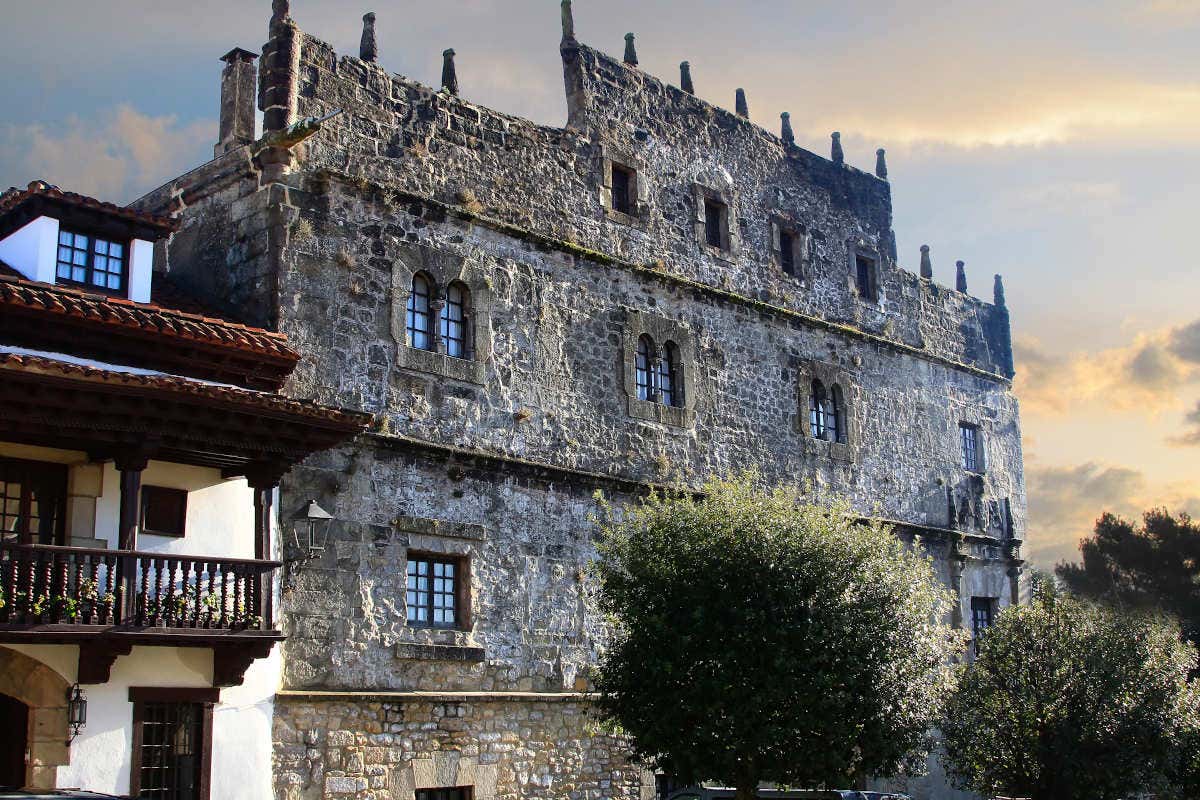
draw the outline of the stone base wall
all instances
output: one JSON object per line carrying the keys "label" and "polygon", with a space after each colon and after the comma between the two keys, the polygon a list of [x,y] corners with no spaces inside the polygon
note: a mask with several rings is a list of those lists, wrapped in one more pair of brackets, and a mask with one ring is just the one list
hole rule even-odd
{"label": "stone base wall", "polygon": [[512,800],[528,798],[653,800],[654,775],[627,761],[622,740],[600,731],[581,695],[550,695],[439,696],[285,693],[277,697],[274,731],[276,758],[275,780],[277,800],[313,800],[317,798],[353,798],[357,800],[413,800],[417,789],[444,787],[472,787],[474,800]]}

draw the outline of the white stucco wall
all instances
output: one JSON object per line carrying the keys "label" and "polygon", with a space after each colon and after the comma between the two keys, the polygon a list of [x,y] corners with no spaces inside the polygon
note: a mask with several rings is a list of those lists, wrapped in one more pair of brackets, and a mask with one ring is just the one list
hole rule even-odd
{"label": "white stucco wall", "polygon": [[57,219],[41,216],[15,231],[0,241],[0,259],[29,279],[54,284],[59,223]]}
{"label": "white stucco wall", "polygon": [[[58,786],[115,794],[127,794],[131,781],[132,705],[129,701],[129,687],[175,687],[206,688],[212,686],[212,651],[206,648],[135,647],[130,655],[119,657],[113,666],[109,683],[82,687],[88,701],[88,722],[70,747],[70,763],[58,769]],[[247,671],[243,685],[223,689],[213,715],[212,797],[224,800],[271,800],[271,725],[274,693],[278,689],[280,649],[277,645],[270,657],[256,661]],[[63,645],[4,645],[45,663],[73,684],[76,678],[78,647]]]}
{"label": "white stucco wall", "polygon": [[[132,741],[132,705],[129,701],[129,687],[174,687],[207,688],[212,686],[213,657],[210,648],[135,647],[130,655],[117,657],[108,684],[83,686],[88,702],[88,723],[70,748],[70,763],[58,769],[58,786],[121,794],[129,791]],[[223,800],[270,800],[272,764],[271,731],[274,695],[279,686],[281,645],[276,645],[269,657],[253,662],[240,686],[223,689],[213,715],[212,798]],[[151,461],[143,475],[143,483],[189,490],[185,537],[179,539],[146,535],[138,543],[141,550],[198,555],[222,555],[241,558],[253,558],[253,494],[243,479],[226,480],[214,469]],[[0,456],[71,464],[71,482],[95,486],[96,480],[74,480],[76,470],[99,472],[101,479],[95,504],[95,538],[114,548],[116,544],[119,503],[119,476],[113,464],[88,465],[83,453],[0,443]],[[74,684],[77,675],[78,647],[65,645],[2,645],[36,658]],[[75,510],[73,505],[68,512],[69,530]],[[271,532],[278,548],[278,525]]]}
{"label": "white stucco wall", "polygon": [[[177,538],[139,534],[138,550],[201,556],[224,556],[238,558],[254,558],[253,493],[244,479],[224,480],[218,470],[156,461],[151,461],[142,475],[142,484],[188,490],[185,537]],[[102,493],[96,504],[96,537],[105,540],[111,549],[117,546],[120,501],[119,473],[111,462],[104,465]]]}

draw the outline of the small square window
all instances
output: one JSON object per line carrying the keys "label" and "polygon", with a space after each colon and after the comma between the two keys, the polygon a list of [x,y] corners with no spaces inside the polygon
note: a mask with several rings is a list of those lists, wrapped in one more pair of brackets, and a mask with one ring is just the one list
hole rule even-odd
{"label": "small square window", "polygon": [[727,226],[727,206],[719,201],[709,198],[705,198],[704,204],[705,236],[706,242],[709,246],[721,249],[726,249],[726,242],[725,233]]}
{"label": "small square window", "polygon": [[57,253],[56,276],[58,280],[80,284],[108,291],[119,292],[124,288],[126,269],[126,248],[124,244],[60,229]]}
{"label": "small square window", "polygon": [[612,210],[627,215],[632,215],[635,209],[637,192],[636,183],[636,174],[633,169],[614,163],[611,167],[611,196]]}
{"label": "small square window", "polygon": [[187,499],[188,492],[185,490],[147,485],[142,487],[142,532],[149,534],[173,537],[181,537],[185,535]]}
{"label": "small square window", "polygon": [[406,618],[408,623],[414,625],[445,628],[462,627],[465,617],[464,608],[466,580],[465,573],[465,559],[409,554],[406,570]]}
{"label": "small square window", "polygon": [[961,463],[964,470],[977,473],[983,472],[982,444],[982,434],[978,427],[969,423],[960,423],[959,428],[961,452]]}

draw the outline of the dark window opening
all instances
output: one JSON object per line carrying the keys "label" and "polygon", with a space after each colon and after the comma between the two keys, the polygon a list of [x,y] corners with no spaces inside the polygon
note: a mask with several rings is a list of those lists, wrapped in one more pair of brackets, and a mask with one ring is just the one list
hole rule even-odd
{"label": "dark window opening", "polygon": [[407,326],[408,342],[411,347],[424,350],[433,350],[433,342],[430,315],[431,283],[427,278],[421,275],[413,277],[412,287],[407,304]]}
{"label": "dark window opening", "polygon": [[856,287],[857,293],[862,299],[875,300],[874,263],[870,258],[862,256],[856,256]]}
{"label": "dark window opening", "polygon": [[472,800],[473,796],[473,787],[454,787],[452,788],[443,788],[417,789],[415,793],[415,800]]}
{"label": "dark window opening", "polygon": [[784,272],[788,274],[795,274],[795,245],[796,239],[793,233],[787,230],[781,230],[779,236],[779,245],[780,265]]}
{"label": "dark window opening", "polygon": [[636,192],[636,175],[633,170],[613,163],[611,170],[611,193],[613,210],[628,215],[632,214],[634,209]]}
{"label": "dark window opening", "polygon": [[679,362],[678,347],[672,342],[668,341],[664,346],[657,362],[657,368],[655,376],[656,389],[661,403],[670,406],[682,406],[682,386],[679,377]]}
{"label": "dark window opening", "polygon": [[65,528],[67,469],[65,465],[12,459],[0,459],[0,541],[11,543],[58,545],[65,544]]}
{"label": "dark window opening", "polygon": [[441,313],[441,334],[446,354],[456,358],[468,358],[467,333],[467,321],[468,291],[464,285],[455,281],[447,288],[446,301]]}
{"label": "dark window opening", "polygon": [[465,585],[462,559],[415,555],[410,555],[407,562],[406,598],[407,620],[410,624],[435,627],[460,627],[463,617],[461,610]]}
{"label": "dark window opening", "polygon": [[979,429],[975,426],[968,423],[960,423],[959,427],[961,448],[961,462],[964,470],[977,473],[982,471],[982,462],[980,450],[981,438]]}
{"label": "dark window opening", "polygon": [[651,399],[653,388],[653,379],[651,373],[651,366],[653,355],[655,349],[652,341],[646,336],[640,336],[638,342],[635,367],[636,381],[636,393],[639,400],[647,401]]}
{"label": "dark window opening", "polygon": [[101,289],[108,292],[121,292],[125,287],[127,244],[60,229],[57,256],[56,275],[59,280]]}
{"label": "dark window opening", "polygon": [[714,247],[724,249],[725,245],[724,231],[727,208],[723,203],[710,199],[704,199],[705,233],[707,245]]}
{"label": "dark window opening", "polygon": [[830,393],[820,380],[813,380],[810,398],[810,426],[812,438],[845,443],[845,431],[842,410],[842,393],[840,387],[835,385]]}
{"label": "dark window opening", "polygon": [[980,640],[983,635],[994,623],[998,599],[989,597],[972,597],[971,602],[972,626],[975,653],[978,655]]}
{"label": "dark window opening", "polygon": [[146,485],[142,487],[142,500],[141,515],[143,532],[149,534],[174,537],[182,537],[185,533],[186,513],[188,492],[185,490]]}
{"label": "dark window opening", "polygon": [[215,690],[130,688],[130,697],[134,704],[131,791],[134,797],[158,800],[206,800],[209,796],[209,779],[211,756],[212,710],[216,697]]}

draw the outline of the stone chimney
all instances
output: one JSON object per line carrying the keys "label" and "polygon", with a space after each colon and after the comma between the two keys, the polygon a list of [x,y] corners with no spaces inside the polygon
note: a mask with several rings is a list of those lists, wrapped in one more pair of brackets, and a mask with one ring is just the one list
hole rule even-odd
{"label": "stone chimney", "polygon": [[219,140],[214,149],[214,158],[254,141],[255,132],[256,70],[254,62],[258,55],[239,48],[235,48],[220,59],[227,64],[222,72],[220,109]]}

